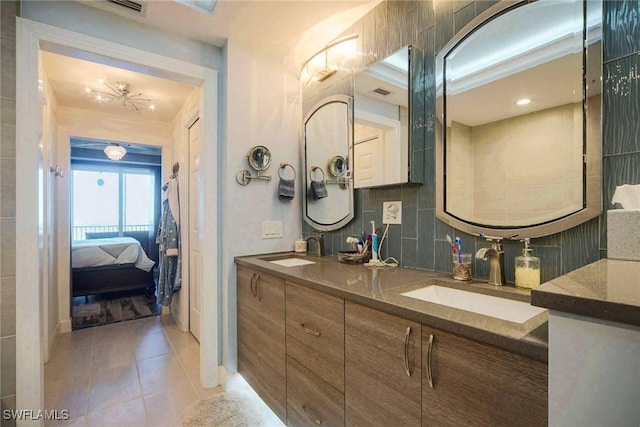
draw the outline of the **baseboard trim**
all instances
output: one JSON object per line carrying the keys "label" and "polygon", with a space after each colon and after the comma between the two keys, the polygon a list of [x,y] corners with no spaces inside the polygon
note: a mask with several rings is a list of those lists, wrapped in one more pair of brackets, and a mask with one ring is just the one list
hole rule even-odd
{"label": "baseboard trim", "polygon": [[72,330],[72,326],[71,319],[67,319],[69,320],[64,320],[59,322],[59,329],[60,333],[64,333],[71,332]]}
{"label": "baseboard trim", "polygon": [[218,380],[219,384],[222,388],[226,390],[227,388],[228,372],[225,367],[221,365],[222,366],[218,366]]}

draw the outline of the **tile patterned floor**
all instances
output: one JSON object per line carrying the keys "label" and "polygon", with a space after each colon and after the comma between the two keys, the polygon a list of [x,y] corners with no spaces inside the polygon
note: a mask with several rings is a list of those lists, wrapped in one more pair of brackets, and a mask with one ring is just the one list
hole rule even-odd
{"label": "tile patterned floor", "polygon": [[[181,332],[169,314],[75,331],[60,335],[53,349],[51,359],[45,366],[45,409],[69,410],[70,420],[46,422],[47,426],[93,427],[112,426],[124,427],[163,426],[172,427],[181,426],[181,415],[184,408],[197,401],[224,391],[221,387],[205,389],[199,385],[199,344],[190,333]],[[228,387],[252,392],[239,376],[235,375],[230,378]],[[275,425],[281,424],[261,401],[263,408]]]}

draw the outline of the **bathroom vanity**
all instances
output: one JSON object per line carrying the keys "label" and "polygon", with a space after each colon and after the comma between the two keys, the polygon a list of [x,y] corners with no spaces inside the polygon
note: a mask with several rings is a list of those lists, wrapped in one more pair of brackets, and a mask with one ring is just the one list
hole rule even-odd
{"label": "bathroom vanity", "polygon": [[[339,263],[335,257],[298,257],[288,253],[237,257],[238,317],[238,371],[278,416],[289,425],[522,425],[547,426],[547,311],[529,306],[529,292],[507,287],[500,289],[481,283],[457,283],[446,276],[431,272],[401,268],[373,268]],[[474,312],[482,298],[495,298],[534,309],[520,318],[510,318],[509,307],[495,309],[498,317]],[[467,309],[450,305],[468,298],[474,303]],[[288,260],[285,266],[271,262],[281,259]]]}
{"label": "bathroom vanity", "polygon": [[532,304],[549,309],[549,425],[599,425],[640,426],[640,411],[638,407],[638,397],[640,390],[640,262],[602,259],[544,284],[532,291]]}

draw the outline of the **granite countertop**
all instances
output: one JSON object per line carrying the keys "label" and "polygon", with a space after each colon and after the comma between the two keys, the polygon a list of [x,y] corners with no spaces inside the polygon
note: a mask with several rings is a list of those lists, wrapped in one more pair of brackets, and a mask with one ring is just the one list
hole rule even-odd
{"label": "granite countertop", "polygon": [[640,261],[629,261],[602,259],[550,281],[532,291],[531,304],[549,309],[635,326],[640,326]]}
{"label": "granite countertop", "polygon": [[368,267],[361,264],[350,264],[340,263],[335,256],[295,256],[315,263],[287,268],[269,261],[293,257],[294,253],[281,253],[235,257],[235,263],[240,265],[351,301],[422,323],[429,326],[492,345],[545,362],[548,356],[547,310],[522,323],[517,323],[408,297],[400,294],[433,284],[526,302],[530,302],[530,291],[508,286],[497,287],[481,282],[458,282],[444,274],[398,267]]}

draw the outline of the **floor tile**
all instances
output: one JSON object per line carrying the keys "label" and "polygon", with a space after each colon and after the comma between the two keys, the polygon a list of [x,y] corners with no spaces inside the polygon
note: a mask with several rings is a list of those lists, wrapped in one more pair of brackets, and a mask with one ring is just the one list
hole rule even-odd
{"label": "floor tile", "polygon": [[132,341],[126,338],[95,346],[93,354],[93,370],[99,370],[108,369],[117,366],[130,364],[135,362],[132,345]]}
{"label": "floor tile", "polygon": [[71,379],[71,378],[85,375],[91,372],[92,364],[92,359],[93,349],[89,348],[82,348],[77,350],[66,352],[53,353],[50,361],[44,366],[44,376],[45,384],[53,383],[59,381]]}
{"label": "floor tile", "polygon": [[162,331],[157,332],[153,332],[146,335],[139,335],[133,338],[133,347],[136,360],[141,360],[166,354],[173,353],[173,349],[167,338]]}
{"label": "floor tile", "polygon": [[86,348],[90,348],[93,346],[94,332],[94,328],[87,328],[58,335],[56,342],[53,349],[53,354],[60,352],[66,352]]}
{"label": "floor tile", "polygon": [[143,400],[140,398],[124,403],[100,410],[90,412],[87,416],[87,425],[91,427],[141,427],[147,425],[145,410]]}
{"label": "floor tile", "polygon": [[123,339],[132,339],[132,332],[130,326],[127,324],[131,322],[120,322],[116,323],[107,325],[94,328],[95,330],[94,342],[96,346],[97,345],[104,344],[108,342],[115,341]]}
{"label": "floor tile", "polygon": [[144,396],[146,411],[149,425],[154,427],[158,426],[181,426],[182,411],[190,405],[198,401],[200,398],[190,383],[187,382],[180,385],[170,386],[152,394]]}
{"label": "floor tile", "polygon": [[67,420],[47,420],[45,423],[45,427],[93,427],[95,426],[87,426],[86,415],[82,415],[84,416],[74,418],[70,418]]}
{"label": "floor tile", "polygon": [[86,415],[89,394],[90,374],[81,376],[52,383],[45,386],[45,408],[48,410],[68,411],[68,416],[72,419]]}
{"label": "floor tile", "polygon": [[89,411],[105,408],[111,406],[137,398],[142,396],[136,365],[133,363],[131,364],[93,372],[91,379],[91,385],[89,397]]}
{"label": "floor tile", "polygon": [[128,323],[134,337],[147,335],[151,333],[162,333],[162,324],[159,316],[154,316],[145,318],[133,320],[125,323]]}
{"label": "floor tile", "polygon": [[188,377],[180,361],[175,354],[169,354],[137,361],[138,368],[141,386],[144,395],[146,395],[157,392],[167,387],[174,385],[176,386],[185,384],[191,386],[191,382]]}

